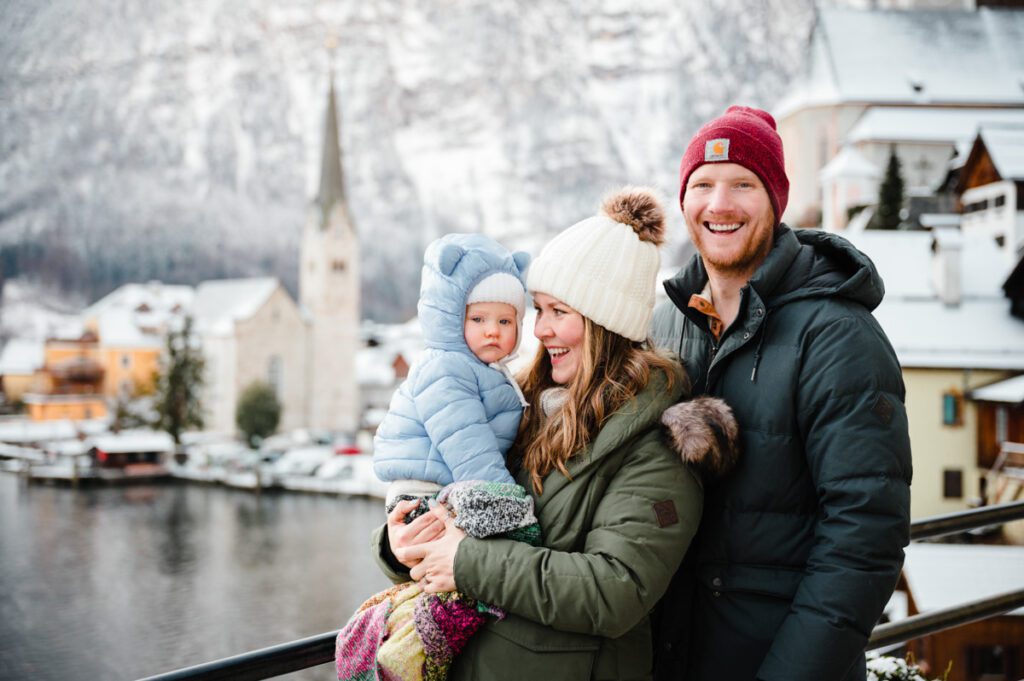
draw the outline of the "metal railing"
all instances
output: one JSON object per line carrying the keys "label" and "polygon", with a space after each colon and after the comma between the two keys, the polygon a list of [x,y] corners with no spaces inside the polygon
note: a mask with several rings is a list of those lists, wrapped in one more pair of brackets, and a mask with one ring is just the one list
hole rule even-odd
{"label": "metal railing", "polygon": [[[223,679],[242,681],[266,679],[334,661],[335,640],[339,630],[330,632],[146,678],[141,681],[213,681]],[[909,641],[923,636],[1008,612],[1024,605],[1024,588],[1018,590],[950,608],[912,616],[902,620],[876,626],[866,650],[874,650]],[[1024,501],[927,518],[911,523],[911,541],[934,538],[999,524],[1024,518]]]}

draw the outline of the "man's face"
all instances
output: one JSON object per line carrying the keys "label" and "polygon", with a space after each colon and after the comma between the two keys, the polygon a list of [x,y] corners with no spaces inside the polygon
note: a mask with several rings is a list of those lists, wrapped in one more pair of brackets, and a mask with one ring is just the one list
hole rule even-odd
{"label": "man's face", "polygon": [[744,167],[733,163],[707,163],[697,168],[688,179],[683,202],[683,212],[691,238],[700,253],[709,272],[716,275],[749,279],[764,260],[772,246],[774,219],[771,203],[766,189],[756,174]]}

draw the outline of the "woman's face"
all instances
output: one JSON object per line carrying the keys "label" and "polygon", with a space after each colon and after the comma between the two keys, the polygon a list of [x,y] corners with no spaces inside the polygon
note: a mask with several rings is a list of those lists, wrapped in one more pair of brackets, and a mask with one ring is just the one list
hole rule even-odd
{"label": "woman's face", "polygon": [[580,367],[584,341],[585,327],[583,316],[564,303],[551,296],[541,293],[533,293],[534,305],[537,313],[533,332],[547,352],[552,366],[552,379],[559,384],[567,384],[572,380]]}

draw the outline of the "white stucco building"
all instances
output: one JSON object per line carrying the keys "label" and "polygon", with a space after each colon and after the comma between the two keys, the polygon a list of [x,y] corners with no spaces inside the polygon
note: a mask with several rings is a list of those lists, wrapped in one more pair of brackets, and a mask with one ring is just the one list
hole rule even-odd
{"label": "white stucco building", "polygon": [[[946,164],[957,145],[970,140],[981,123],[1024,114],[1024,38],[1024,10],[983,8],[975,9],[819,9],[810,40],[807,67],[773,111],[784,145],[787,171],[791,187],[785,219],[790,224],[818,226],[823,205],[822,171],[848,144],[864,158],[883,172],[890,147],[894,146],[902,164],[908,192],[930,188],[945,175]],[[922,7],[918,1],[900,4]]]}

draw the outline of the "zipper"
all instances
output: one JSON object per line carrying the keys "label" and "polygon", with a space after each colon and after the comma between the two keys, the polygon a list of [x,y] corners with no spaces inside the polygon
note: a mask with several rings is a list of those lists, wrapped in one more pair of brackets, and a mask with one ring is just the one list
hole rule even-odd
{"label": "zipper", "polygon": [[720,346],[709,331],[708,334],[711,337],[708,367],[705,378],[705,385],[704,394],[710,394],[710,382],[712,369]]}

